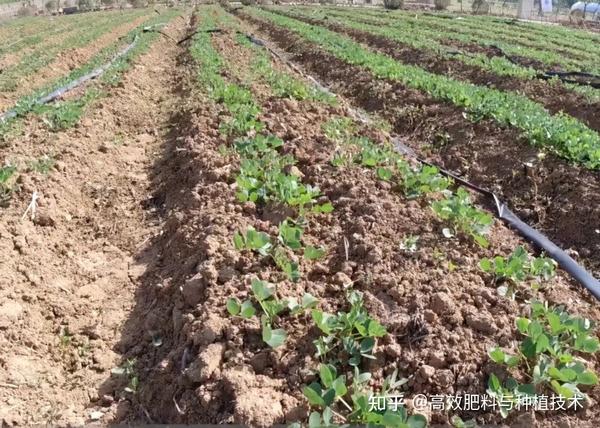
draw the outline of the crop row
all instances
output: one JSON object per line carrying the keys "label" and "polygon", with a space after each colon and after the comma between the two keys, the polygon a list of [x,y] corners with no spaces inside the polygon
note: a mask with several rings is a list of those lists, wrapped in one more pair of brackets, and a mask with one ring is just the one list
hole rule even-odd
{"label": "crop row", "polygon": [[[61,16],[50,19],[43,17],[33,17],[14,20],[4,23],[0,29],[0,33],[3,43],[0,47],[0,59],[4,54],[17,52],[22,49],[42,42],[48,37],[75,28],[81,23],[87,22],[94,18],[86,14],[79,15]],[[105,12],[100,12],[98,16],[104,16]]]}
{"label": "crop row", "polygon": [[[80,25],[85,24],[91,19],[89,15],[82,15],[76,18],[72,17],[69,19],[62,19],[59,23],[48,20],[41,21],[38,17],[37,22],[28,24],[24,29],[14,29],[9,36],[3,38],[4,42],[0,48],[0,61],[5,54],[13,53],[17,53],[30,46],[37,47],[56,35],[63,34],[79,27]],[[7,27],[3,29],[7,32]],[[24,30],[28,30],[26,33]]]}
{"label": "crop row", "polygon": [[600,48],[598,45],[600,38],[592,32],[584,31],[580,31],[576,29],[553,25],[545,25],[517,22],[498,21],[497,18],[462,16],[459,21],[466,26],[481,29],[493,30],[503,35],[503,33],[518,34],[520,38],[526,40],[534,46],[545,49],[550,45],[558,49],[563,49],[571,52],[575,55],[586,56],[593,60],[593,55],[600,55]]}
{"label": "crop row", "polygon": [[[410,26],[395,27],[383,26],[375,20],[369,20],[350,12],[342,13],[336,10],[310,11],[304,8],[289,9],[294,11],[296,15],[322,20],[324,16],[339,18],[335,23],[350,28],[382,36],[414,48],[431,52],[449,59],[457,60],[469,65],[490,71],[500,76],[509,76],[529,79],[535,77],[537,73],[533,68],[517,65],[503,57],[489,57],[481,53],[476,53],[464,55],[452,55],[448,53],[450,49],[438,41],[444,39],[445,35],[440,32],[418,30]],[[327,22],[333,22],[329,18]]]}
{"label": "crop row", "polygon": [[[289,281],[297,282],[301,274],[299,255],[308,261],[325,257],[327,249],[303,245],[307,216],[330,214],[334,207],[329,202],[315,203],[320,194],[319,189],[301,182],[299,176],[283,172],[296,161],[291,155],[279,152],[285,142],[272,135],[262,133],[264,126],[258,119],[260,111],[249,90],[224,80],[221,72],[226,63],[211,45],[210,34],[200,32],[195,38],[189,52],[199,65],[199,82],[215,103],[221,104],[232,117],[220,127],[221,134],[231,141],[239,158],[239,170],[236,177],[239,203],[250,201],[262,206],[269,203],[283,204],[294,212],[294,218],[288,218],[279,225],[279,234],[275,238],[251,228],[236,233],[233,239],[235,248],[241,251],[253,252],[263,257],[271,258]],[[311,426],[331,423],[333,401],[346,403],[349,421],[389,424],[390,419],[396,427],[412,423],[424,426],[424,418],[419,415],[408,417],[404,409],[373,412],[368,407],[370,373],[360,371],[359,367],[362,359],[371,358],[378,338],[386,334],[386,329],[369,315],[364,307],[361,292],[348,291],[350,310],[336,315],[317,310],[318,300],[307,292],[300,300],[280,297],[276,285],[254,278],[248,299],[242,301],[231,297],[227,302],[227,311],[233,316],[245,319],[259,317],[264,342],[273,348],[284,345],[287,334],[277,323],[285,316],[293,317],[309,312],[315,324],[323,334],[315,343],[318,354],[324,362],[319,368],[322,384],[310,384],[303,391],[309,401],[323,412],[313,412],[310,417]],[[349,352],[348,362],[332,360],[331,350],[336,348],[345,349]],[[201,29],[213,28],[217,22],[212,14],[205,14]],[[344,395],[353,394],[352,405],[345,402]],[[293,97],[294,93],[278,94],[283,97]],[[248,126],[237,126],[244,122]]]}
{"label": "crop row", "polygon": [[465,43],[499,47],[508,55],[519,56],[532,59],[540,62],[551,68],[557,65],[571,71],[584,71],[598,74],[598,66],[593,59],[584,60],[566,57],[546,47],[537,47],[527,46],[514,41],[504,41],[497,31],[489,31],[485,28],[477,29],[463,27],[462,20],[438,19],[424,15],[411,15],[404,12],[396,12],[389,14],[374,10],[366,10],[360,15],[377,19],[379,23],[395,27],[412,26],[416,27],[421,31],[436,30],[445,32],[444,39],[455,40]]}
{"label": "crop row", "polygon": [[[595,59],[590,59],[589,64],[562,64],[562,56],[544,46],[544,50],[541,54],[536,50],[523,46],[517,49],[509,42],[503,44],[495,39],[498,33],[491,34],[487,37],[473,37],[471,31],[462,31],[457,27],[447,28],[442,25],[448,20],[436,20],[427,16],[417,18],[413,15],[397,14],[391,14],[381,15],[381,13],[367,10],[359,15],[345,9],[334,9],[326,8],[327,11],[348,20],[386,28],[389,31],[396,31],[415,34],[429,38],[432,45],[441,44],[450,40],[455,40],[462,43],[501,47],[504,53],[534,59],[546,66],[541,66],[533,64],[516,64],[501,55],[493,55],[488,61],[484,59],[476,52],[468,52],[455,57],[464,62],[490,70],[499,75],[522,77],[532,77],[538,73],[544,73],[557,64],[567,68],[572,67],[575,71],[579,68],[585,72],[597,72]],[[565,84],[568,88],[585,96],[592,102],[600,101],[600,90],[592,87],[572,84]],[[461,20],[453,25],[460,27]],[[550,54],[552,58],[547,58],[546,51]],[[427,19],[433,19],[428,25]]]}
{"label": "crop row", "polygon": [[[236,158],[235,176],[237,196],[239,204],[252,202],[262,209],[270,204],[283,205],[293,214],[280,223],[275,237],[250,227],[235,233],[232,238],[235,249],[269,260],[282,271],[283,281],[294,283],[301,279],[304,263],[328,256],[328,248],[305,245],[309,222],[324,220],[324,215],[336,215],[335,207],[322,196],[319,189],[302,181],[302,174],[293,173],[296,161],[282,140],[270,134],[260,119],[261,106],[255,101],[253,91],[224,77],[236,74],[227,69],[227,62],[213,46],[211,34],[203,31],[228,24],[219,10],[204,9],[201,26],[190,47],[190,53],[198,65],[198,83],[212,101],[227,112],[228,119],[221,122],[219,133],[230,145],[222,153],[231,151]],[[371,316],[365,308],[361,293],[350,286],[347,292],[347,310],[333,314],[319,310],[319,299],[307,293],[299,300],[281,295],[281,287],[263,280],[253,279],[244,297],[227,299],[226,310],[241,321],[258,318],[264,343],[272,347],[284,346],[288,333],[282,328],[283,320],[292,317],[310,318],[320,335],[313,343],[320,362],[314,381],[303,388],[303,394],[314,410],[309,417],[309,426],[329,425],[333,420],[396,427],[423,427],[427,421],[420,415],[408,416],[404,407],[394,410],[385,405],[383,409],[372,409],[369,400],[373,392],[369,386],[371,373],[361,370],[369,359],[373,359],[377,342],[387,334],[386,328]],[[323,134],[338,147],[330,163],[336,168],[351,168],[355,166],[372,171],[375,179],[397,184],[405,198],[416,198],[428,201],[433,212],[447,224],[442,233],[449,238],[458,235],[472,239],[483,246],[489,245],[486,238],[492,219],[471,204],[468,192],[461,188],[450,192],[451,183],[432,167],[413,167],[389,146],[381,146],[359,134],[352,121],[346,118],[335,118],[323,124]],[[571,396],[583,394],[576,386],[596,384],[595,374],[569,356],[573,349],[596,352],[598,341],[590,335],[589,321],[574,318],[562,310],[559,323],[549,327],[545,322],[556,310],[539,303],[532,303],[533,318],[517,319],[523,338],[523,352],[515,355],[498,348],[491,349],[490,358],[510,362],[510,370],[527,370],[529,364],[543,361],[542,374],[535,384],[502,383],[494,376],[490,377],[489,393],[504,400],[530,394],[541,384]],[[532,278],[543,280],[554,275],[554,263],[546,258],[533,258],[518,248],[512,256],[481,260],[482,269],[495,276],[499,285],[505,279],[520,290],[520,283]],[[404,385],[395,372],[384,380],[381,395],[392,394]],[[246,79],[238,79],[248,85],[260,78],[255,72]],[[409,252],[414,245],[414,240],[406,239],[403,245]],[[240,46],[252,49],[243,39],[237,38]],[[293,91],[277,94],[282,97],[294,97]],[[505,296],[512,297],[514,291],[506,289]],[[561,360],[555,357],[560,349]],[[530,353],[533,340],[535,351]]]}
{"label": "crop row", "polygon": [[147,20],[141,25],[130,31],[122,38],[99,52],[86,63],[73,70],[68,74],[54,81],[30,94],[19,99],[13,108],[17,114],[15,118],[7,120],[0,124],[0,138],[6,138],[10,133],[16,121],[29,113],[35,113],[44,115],[51,128],[56,130],[70,127],[78,121],[83,109],[87,104],[101,95],[97,88],[89,87],[81,98],[41,106],[36,103],[37,99],[44,96],[90,72],[99,66],[111,60],[121,47],[138,39],[134,48],[114,63],[103,75],[100,81],[104,83],[113,84],[117,83],[123,70],[130,60],[146,50],[158,34],[154,32],[143,32],[143,27],[164,24],[178,14],[178,12],[169,10],[161,15]]}
{"label": "crop row", "polygon": [[14,91],[23,79],[39,71],[43,68],[48,65],[62,52],[68,49],[73,49],[85,46],[92,42],[102,35],[113,30],[122,24],[143,15],[140,11],[116,16],[110,16],[95,20],[91,23],[87,25],[82,25],[66,38],[59,42],[51,44],[43,44],[32,51],[22,58],[18,63],[13,66],[6,68],[0,76],[0,91]]}
{"label": "crop row", "polygon": [[252,9],[250,13],[256,16],[264,18],[290,30],[348,63],[366,68],[376,77],[398,81],[409,87],[423,91],[438,99],[450,102],[465,109],[474,121],[484,118],[491,118],[503,125],[518,128],[532,144],[543,146],[568,159],[581,163],[590,168],[600,168],[600,136],[575,119],[562,114],[552,115],[540,105],[520,95],[477,86],[427,72],[418,67],[402,64],[387,56],[367,50],[359,44],[346,37],[318,26],[312,25],[284,16],[264,10]]}

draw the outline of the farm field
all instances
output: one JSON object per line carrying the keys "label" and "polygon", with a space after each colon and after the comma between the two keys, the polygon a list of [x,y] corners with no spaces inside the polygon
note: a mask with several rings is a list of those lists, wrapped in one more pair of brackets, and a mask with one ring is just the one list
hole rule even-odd
{"label": "farm field", "polygon": [[[248,6],[211,4],[185,9],[163,7],[80,14],[49,21],[41,17],[16,20],[0,30],[0,148],[0,419],[4,425],[111,423],[240,424],[251,426],[379,426],[383,427],[594,426],[598,418],[599,293],[587,289],[561,264],[496,216],[494,202],[476,187],[491,190],[526,223],[540,231],[587,271],[587,287],[600,287],[600,89],[548,77],[547,72],[598,73],[598,34],[571,28],[505,22],[496,18],[324,6]],[[93,72],[99,75],[63,93],[64,87]]]}

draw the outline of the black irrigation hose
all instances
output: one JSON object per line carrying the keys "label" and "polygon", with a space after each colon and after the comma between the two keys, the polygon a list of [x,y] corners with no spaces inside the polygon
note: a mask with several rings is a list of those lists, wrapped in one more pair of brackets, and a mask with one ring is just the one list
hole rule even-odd
{"label": "black irrigation hose", "polygon": [[[543,234],[525,223],[515,214],[492,192],[476,185],[448,171],[421,158],[411,149],[396,138],[392,138],[396,150],[400,153],[408,156],[425,165],[434,166],[444,175],[450,177],[459,183],[493,200],[496,208],[495,215],[521,234],[525,238],[542,249],[576,280],[584,286],[596,299],[600,301],[600,281],[595,278],[564,251]],[[307,77],[321,89],[324,89],[331,94],[329,90],[317,80],[300,70],[297,66],[270,47],[263,41],[251,35],[243,33],[252,42],[267,49],[272,55],[285,63],[294,70]],[[353,112],[364,121],[368,120],[355,111]]]}
{"label": "black irrigation hose", "polygon": [[[114,62],[126,54],[134,47],[138,40],[138,35],[136,35],[133,41],[114,56],[111,61],[70,82],[47,95],[39,98],[33,102],[34,104],[41,105],[54,101],[66,93],[88,81],[96,78],[103,74]],[[15,108],[0,115],[0,124],[7,120],[15,117],[19,114]]]}
{"label": "black irrigation hose", "polygon": [[409,148],[397,139],[394,139],[394,146],[399,152],[412,157],[419,162],[426,165],[434,166],[443,174],[449,177],[463,185],[493,200],[496,208],[496,216],[518,231],[521,235],[541,248],[553,259],[557,261],[559,265],[586,288],[600,301],[600,282],[596,279],[565,252],[557,246],[548,238],[543,234],[525,223],[515,214],[492,192],[486,189],[480,187],[440,167],[420,158]]}
{"label": "black irrigation hose", "polygon": [[538,75],[537,77],[544,80],[549,80],[558,77],[562,81],[566,83],[576,84],[584,86],[590,86],[597,89],[600,89],[600,76],[582,72],[556,72],[548,71],[543,74]]}
{"label": "black irrigation hose", "polygon": [[[549,80],[555,78],[557,78],[566,83],[576,84],[584,86],[590,86],[594,88],[600,88],[600,76],[583,72],[568,72],[546,71],[537,74],[536,78],[544,80]],[[499,47],[495,45],[487,45],[491,48],[496,51],[497,56],[501,56],[506,58],[512,63],[521,67],[522,64],[515,59],[515,57],[507,54]],[[455,54],[454,52],[450,52],[451,54]]]}
{"label": "black irrigation hose", "polygon": [[223,29],[219,28],[215,28],[213,29],[201,30],[197,30],[191,33],[182,39],[176,42],[179,45],[190,39],[195,35],[202,32],[207,33],[219,33],[223,31]]}

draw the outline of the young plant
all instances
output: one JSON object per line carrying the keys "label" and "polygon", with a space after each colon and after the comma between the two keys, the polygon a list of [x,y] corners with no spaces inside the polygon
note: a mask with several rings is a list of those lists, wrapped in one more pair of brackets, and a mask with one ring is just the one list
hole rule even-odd
{"label": "young plant", "polygon": [[514,298],[516,291],[516,287],[522,282],[533,279],[537,281],[548,280],[555,275],[556,265],[555,261],[546,257],[531,257],[522,246],[518,246],[507,258],[501,256],[497,256],[492,259],[484,258],[479,262],[480,267],[483,271],[494,275],[494,282],[498,286],[498,292],[502,295]]}
{"label": "young plant", "polygon": [[259,232],[250,226],[244,235],[239,232],[235,233],[233,240],[235,248],[240,251],[247,250],[254,251],[263,256],[267,256],[271,257],[277,266],[287,275],[289,279],[295,282],[299,280],[300,276],[298,263],[290,258],[282,245],[273,245],[270,236],[263,232]]}
{"label": "young plant", "polygon": [[518,384],[513,378],[506,387],[500,387],[495,376],[490,378],[490,389],[497,395],[506,393],[505,389],[522,394],[535,395],[540,388],[551,388],[555,393],[569,399],[574,398],[584,398],[585,394],[579,390],[580,385],[587,386],[598,384],[598,376],[591,370],[586,368],[584,360],[577,354],[595,354],[600,348],[600,341],[591,334],[594,327],[590,320],[571,316],[561,307],[549,308],[547,304],[533,301],[531,305],[531,318],[519,317],[515,322],[517,329],[523,338],[515,355],[508,354],[498,347],[490,350],[489,355],[492,360],[511,369],[518,368],[527,368],[530,384]]}
{"label": "young plant", "polygon": [[351,118],[339,116],[333,118],[324,124],[323,124],[322,128],[325,135],[328,138],[339,143],[347,142],[350,137],[356,132],[356,126]]}
{"label": "young plant", "polygon": [[[317,407],[321,411],[313,411],[309,418],[309,427],[315,427],[330,426],[334,412],[333,408],[339,407],[335,414],[351,424],[400,428],[421,428],[426,426],[427,422],[424,416],[416,414],[409,417],[402,403],[393,403],[386,398],[395,396],[396,391],[408,380],[404,379],[396,380],[397,370],[385,379],[380,392],[376,394],[368,387],[368,383],[371,378],[371,372],[361,372],[357,366],[353,368],[352,376],[339,373],[333,364],[321,364],[318,373],[320,381],[315,381],[303,388],[303,393],[312,407]],[[374,397],[386,397],[381,401],[381,405],[373,406],[372,401]],[[342,412],[347,413],[344,417]],[[351,376],[352,381],[348,383]]]}
{"label": "young plant", "polygon": [[13,182],[13,178],[17,170],[16,166],[8,164],[0,168],[0,206],[4,205],[11,199],[12,195],[16,188],[16,186]]}
{"label": "young plant", "polygon": [[263,232],[256,231],[253,227],[249,227],[244,235],[236,232],[233,239],[234,245],[237,250],[248,250],[255,251],[264,256],[268,256],[273,246],[270,239],[269,235]]}
{"label": "young plant", "polygon": [[317,260],[323,258],[326,254],[327,250],[323,247],[318,247],[310,246],[311,245],[304,247],[304,258],[308,260]]}
{"label": "young plant", "polygon": [[493,223],[493,219],[491,215],[483,212],[474,207],[471,203],[469,193],[462,187],[457,190],[456,195],[450,196],[448,194],[444,200],[432,202],[432,210],[443,220],[449,221],[452,227],[443,229],[443,233],[447,238],[454,236],[459,232],[461,232],[472,237],[477,243],[483,247],[487,247],[489,244],[485,237]]}
{"label": "young plant", "polygon": [[402,159],[398,159],[396,165],[402,180],[402,185],[405,195],[410,199],[416,198],[429,193],[440,192],[444,191],[448,188],[452,181],[448,178],[441,175],[436,167],[427,165],[423,165],[418,168],[411,168],[409,164]]}
{"label": "young plant", "polygon": [[303,233],[303,229],[288,218],[282,222],[279,226],[279,234],[278,238],[279,242],[292,250],[298,250],[302,248],[301,238]]}
{"label": "young plant", "polygon": [[[300,304],[294,298],[281,300],[276,297],[276,293],[275,286],[265,281],[254,279],[251,286],[254,300],[259,306],[261,311],[260,318],[263,341],[273,348],[281,346],[287,337],[287,333],[281,328],[272,328],[277,323],[278,317],[284,310],[289,310],[290,315],[297,315],[308,309],[313,308],[317,305],[318,300],[308,293],[304,295]],[[231,298],[227,300],[226,308],[230,315],[235,316],[239,316],[245,319],[250,319],[256,315],[257,311],[253,302],[249,299],[242,302],[235,298]]]}
{"label": "young plant", "polygon": [[370,317],[364,306],[363,297],[360,292],[352,290],[348,294],[348,300],[351,306],[349,312],[339,312],[335,315],[318,310],[312,310],[312,317],[316,325],[324,335],[318,338],[314,343],[317,349],[317,356],[325,360],[333,350],[344,350],[348,357],[347,361],[341,362],[334,359],[334,362],[346,363],[352,366],[358,366],[363,358],[374,359],[373,353],[377,338],[384,336],[387,332],[385,328],[377,321]]}

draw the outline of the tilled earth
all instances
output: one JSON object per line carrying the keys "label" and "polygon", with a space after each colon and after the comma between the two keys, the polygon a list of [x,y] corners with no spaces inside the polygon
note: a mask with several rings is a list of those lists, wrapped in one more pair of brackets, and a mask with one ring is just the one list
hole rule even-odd
{"label": "tilled earth", "polygon": [[[158,178],[164,187],[153,197],[165,214],[165,226],[151,251],[163,256],[149,267],[145,276],[147,283],[156,285],[135,310],[147,316],[132,323],[131,330],[156,329],[164,344],[156,350],[147,339],[142,347],[134,347],[128,357],[137,357],[149,371],[139,393],[138,415],[144,412],[154,422],[242,423],[258,427],[307,419],[309,410],[300,389],[312,380],[318,364],[312,342],[319,334],[309,317],[281,320],[281,325],[289,334],[285,346],[271,351],[261,342],[259,322],[229,318],[224,306],[229,297],[247,298],[250,280],[255,277],[278,283],[278,295],[299,297],[307,291],[319,298],[322,309],[332,312],[346,307],[342,297],[344,286],[351,283],[365,294],[368,310],[391,331],[378,348],[375,359],[366,367],[374,374],[373,387],[396,368],[408,379],[407,394],[485,393],[489,373],[503,374],[489,359],[486,351],[496,343],[507,347],[516,339],[513,323],[516,314],[525,312],[525,304],[500,298],[477,264],[480,257],[508,253],[522,241],[498,222],[494,225],[490,249],[484,250],[467,242],[440,240],[441,226],[425,203],[403,199],[390,184],[375,180],[372,171],[354,167],[338,169],[329,165],[336,146],[323,135],[321,125],[333,117],[347,114],[345,107],[331,107],[312,102],[277,99],[265,84],[254,82],[251,87],[262,108],[262,119],[269,132],[285,139],[285,152],[294,155],[305,181],[318,186],[336,208],[331,215],[311,217],[305,232],[305,244],[324,245],[330,249],[325,260],[302,265],[302,279],[297,283],[286,282],[271,261],[235,251],[231,238],[235,232],[250,226],[273,235],[285,214],[275,208],[238,203],[235,193],[236,156],[226,155],[218,147],[229,142],[219,137],[218,126],[227,113],[207,100],[188,113],[189,127],[169,151]],[[599,315],[592,298],[561,274],[539,296],[555,304],[567,304],[571,310],[598,320]],[[234,44],[232,32],[214,34],[213,44],[226,59],[229,71],[224,76],[234,82],[251,66],[247,52]],[[590,407],[577,413],[537,415],[527,413],[511,417],[512,424],[551,426],[559,423],[580,425],[595,418],[594,409]],[[412,256],[398,250],[402,236],[420,235],[419,251]],[[481,423],[502,423],[498,414],[466,414],[462,417],[478,416]],[[390,136],[365,126],[360,132],[382,143]],[[448,424],[447,414],[430,415],[431,422]],[[596,388],[588,393],[597,399]],[[344,241],[348,242],[347,258]]]}
{"label": "tilled earth", "polygon": [[482,187],[490,189],[507,202],[524,221],[544,232],[562,248],[573,250],[573,256],[596,275],[600,276],[600,221],[600,173],[573,165],[549,153],[540,156],[539,149],[530,145],[513,129],[500,127],[491,120],[481,120],[475,123],[466,119],[462,109],[435,100],[425,94],[408,88],[396,82],[376,79],[369,72],[340,60],[284,29],[267,22],[245,16],[257,26],[258,31],[276,41],[278,46],[288,52],[293,60],[305,67],[307,71],[366,111],[380,115],[392,124],[394,132],[403,137],[409,145],[426,158]]}
{"label": "tilled earth", "polygon": [[[173,98],[170,92],[176,83],[174,74],[177,51],[170,40],[164,38],[157,40],[149,52],[138,58],[119,86],[109,90],[108,95],[91,106],[75,129],[57,133],[49,132],[40,119],[30,119],[22,126],[22,133],[2,149],[2,162],[17,163],[22,169],[46,155],[55,161],[47,174],[30,169],[19,177],[19,189],[8,208],[1,208],[0,227],[0,347],[0,422],[10,425],[26,425],[48,423],[81,425],[92,418],[107,422],[125,411],[126,403],[117,409],[124,388],[121,379],[115,379],[116,387],[100,389],[98,385],[111,376],[111,370],[121,364],[120,349],[115,347],[122,335],[121,326],[130,314],[143,266],[139,266],[133,257],[156,231],[155,214],[142,206],[148,196],[149,174],[168,130],[168,107]],[[23,215],[35,190],[39,196],[35,219]],[[179,19],[164,30],[174,36],[184,33],[184,22]],[[115,40],[126,28],[120,28],[112,36]]]}
{"label": "tilled earth", "polygon": [[[488,250],[464,240],[441,238],[442,226],[425,201],[407,200],[392,184],[375,179],[373,171],[356,166],[334,168],[329,161],[338,147],[323,134],[322,125],[334,117],[349,116],[350,102],[379,114],[390,110],[399,115],[393,130],[412,144],[427,134],[419,116],[401,126],[401,104],[419,95],[404,89],[393,97],[395,109],[380,108],[391,93],[389,82],[375,82],[359,70],[351,69],[268,24],[254,21],[242,24],[247,31],[255,31],[287,48],[294,42],[294,59],[345,96],[336,107],[314,102],[278,98],[261,79],[250,83],[267,131],[285,140],[283,151],[294,155],[304,182],[317,185],[336,209],[330,214],[309,216],[303,242],[329,248],[325,260],[301,263],[302,278],[296,284],[285,280],[270,260],[234,250],[232,235],[248,226],[273,234],[286,213],[277,207],[237,202],[235,177],[239,159],[222,146],[230,144],[217,130],[228,114],[197,88],[197,68],[184,49],[166,38],[159,39],[125,76],[122,85],[92,107],[77,129],[50,135],[40,123],[26,123],[26,135],[6,148],[11,159],[32,159],[52,149],[57,162],[50,176],[24,175],[20,191],[0,220],[0,247],[4,256],[0,273],[0,415],[6,424],[21,425],[46,422],[79,424],[99,417],[101,422],[188,423],[239,423],[257,427],[306,420],[310,409],[300,390],[313,379],[318,363],[312,341],[319,335],[309,316],[280,319],[289,335],[284,346],[272,350],[262,342],[259,323],[229,317],[224,305],[229,297],[247,298],[252,277],[277,282],[279,296],[300,297],[306,291],[319,298],[321,309],[331,312],[347,308],[342,292],[349,283],[364,293],[367,310],[391,332],[378,345],[374,359],[366,368],[373,373],[372,387],[377,387],[395,368],[407,379],[406,394],[484,394],[490,372],[505,377],[505,371],[490,362],[487,351],[496,344],[507,347],[517,340],[513,320],[527,311],[523,298],[513,301],[498,296],[491,278],[478,268],[480,258],[509,253],[524,241],[497,221],[492,228]],[[564,304],[570,312],[600,321],[596,301],[560,271],[537,295],[552,304]],[[592,405],[600,395],[597,386],[586,391],[594,401],[578,412],[513,414],[508,422],[525,426],[592,426],[599,414]],[[213,33],[212,44],[226,60],[225,79],[237,83],[251,66],[250,52],[235,44],[235,32]],[[36,220],[20,219],[34,190],[41,194]],[[388,133],[363,125],[358,132],[382,144],[389,139]],[[165,31],[180,38],[195,27],[176,19]],[[398,247],[407,235],[420,235],[418,250],[410,255]],[[499,414],[465,413],[463,419],[477,416],[480,423],[502,424]],[[111,370],[129,361],[132,375],[111,375]],[[449,414],[427,414],[432,423],[448,424]],[[430,104],[419,94],[424,110],[446,107]],[[274,68],[293,74],[283,63],[273,60]],[[591,358],[590,367],[598,370],[598,358]]]}

